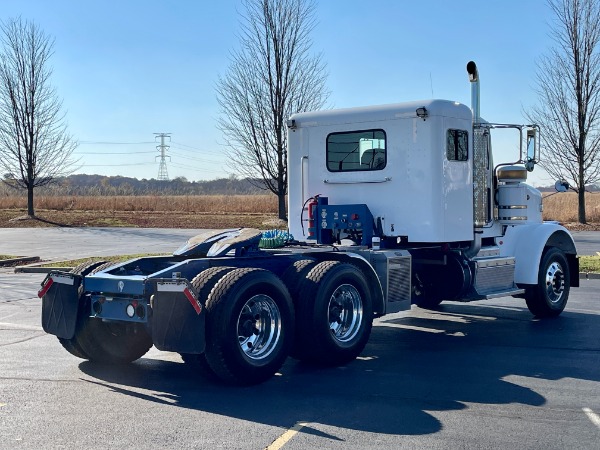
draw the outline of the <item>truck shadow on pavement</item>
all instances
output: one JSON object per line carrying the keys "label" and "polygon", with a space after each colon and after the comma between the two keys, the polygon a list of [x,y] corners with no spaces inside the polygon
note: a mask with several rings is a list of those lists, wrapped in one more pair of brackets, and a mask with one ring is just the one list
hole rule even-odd
{"label": "truck shadow on pavement", "polygon": [[592,333],[600,327],[600,315],[567,312],[557,319],[539,321],[522,308],[450,304],[443,304],[436,312],[414,308],[410,314],[391,315],[376,321],[369,343],[359,359],[344,367],[318,368],[288,358],[280,373],[264,384],[248,387],[229,386],[205,379],[184,363],[146,358],[127,366],[106,366],[84,362],[80,364],[81,371],[90,377],[83,380],[118,393],[155,402],[286,428],[300,422],[309,423],[302,431],[335,440],[340,439],[311,428],[310,423],[383,434],[402,435],[419,435],[437,432],[443,427],[439,417],[445,411],[466,410],[470,403],[493,405],[518,404],[539,407],[547,402],[541,387],[536,391],[530,386],[540,384],[534,379],[559,380],[566,377],[600,381],[600,372],[597,367],[600,345]]}

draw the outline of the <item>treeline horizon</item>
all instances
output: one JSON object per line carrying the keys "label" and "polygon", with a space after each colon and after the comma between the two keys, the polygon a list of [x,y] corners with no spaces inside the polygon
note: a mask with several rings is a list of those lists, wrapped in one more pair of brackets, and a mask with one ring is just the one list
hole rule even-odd
{"label": "treeline horizon", "polygon": [[[58,178],[48,185],[36,188],[35,196],[133,196],[152,195],[261,195],[270,194],[269,190],[259,188],[265,184],[259,179],[229,177],[212,180],[189,181],[184,177],[178,177],[171,180],[139,179],[132,177],[77,174]],[[0,196],[15,196],[26,195],[26,190],[12,187],[3,181],[0,185]],[[553,185],[545,187],[536,187],[543,192],[555,192]],[[586,190],[590,192],[596,192],[600,190],[598,186],[588,186]]]}
{"label": "treeline horizon", "polygon": [[[119,196],[146,195],[266,195],[271,191],[259,188],[265,184],[259,179],[229,177],[203,181],[189,181],[183,177],[178,177],[171,180],[141,179],[129,177],[80,174],[76,174],[65,177],[58,178],[48,185],[34,189],[36,196]],[[0,195],[5,196],[26,195],[26,190],[12,187],[3,181],[0,185]]]}

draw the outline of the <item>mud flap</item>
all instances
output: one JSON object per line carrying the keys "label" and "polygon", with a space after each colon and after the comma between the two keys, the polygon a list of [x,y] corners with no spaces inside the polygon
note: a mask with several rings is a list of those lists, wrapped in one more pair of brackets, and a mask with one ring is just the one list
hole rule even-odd
{"label": "mud flap", "polygon": [[202,354],[205,349],[205,318],[204,309],[197,296],[196,292],[187,280],[180,279],[176,280],[154,280],[155,286],[154,293],[151,300],[152,314],[152,335],[153,343],[158,350],[195,354]]}
{"label": "mud flap", "polygon": [[38,294],[42,299],[42,326],[45,332],[55,335],[60,338],[69,339],[73,338],[77,325],[78,310],[80,306],[78,289],[81,283],[81,276],[73,274],[51,272],[42,283],[42,288]]}

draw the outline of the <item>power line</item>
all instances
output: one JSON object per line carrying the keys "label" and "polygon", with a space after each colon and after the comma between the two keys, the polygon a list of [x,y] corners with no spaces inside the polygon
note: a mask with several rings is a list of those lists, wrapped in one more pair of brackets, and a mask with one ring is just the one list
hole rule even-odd
{"label": "power line", "polygon": [[129,164],[103,164],[99,165],[91,164],[93,165],[87,164],[83,164],[83,167],[110,167],[131,166],[152,165],[155,163],[133,163]]}
{"label": "power line", "polygon": [[192,167],[188,165],[183,165],[172,162],[171,161],[171,166],[178,168],[184,169],[188,169],[196,171],[206,172],[210,172],[214,173],[214,169]]}
{"label": "power line", "polygon": [[171,154],[181,156],[179,157],[183,158],[187,160],[192,160],[202,162],[218,164],[221,164],[221,161],[210,160],[188,156],[182,155],[178,153],[171,150]]}
{"label": "power line", "polygon": [[186,152],[194,153],[199,152],[204,153],[208,153],[218,155],[223,155],[223,152],[221,152],[214,150],[210,150],[202,149],[184,144],[181,143],[171,142],[172,146]]}
{"label": "power line", "polygon": [[140,154],[147,154],[154,153],[154,151],[139,151],[137,152],[77,152],[77,154],[82,155],[121,155]]}
{"label": "power line", "polygon": [[189,148],[195,150],[202,151],[202,150],[196,147],[191,146],[186,144],[176,142],[172,142],[173,145],[177,146],[181,146]]}
{"label": "power line", "polygon": [[151,144],[155,143],[154,141],[134,142],[123,142],[101,141],[79,141],[78,144],[85,145],[143,145]]}

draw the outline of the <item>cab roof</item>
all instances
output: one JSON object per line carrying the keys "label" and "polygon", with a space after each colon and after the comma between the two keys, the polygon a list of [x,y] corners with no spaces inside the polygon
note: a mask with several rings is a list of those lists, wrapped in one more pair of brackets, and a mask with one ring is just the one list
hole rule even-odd
{"label": "cab roof", "polygon": [[426,108],[428,117],[436,116],[449,117],[472,120],[472,113],[469,107],[461,103],[447,100],[434,99],[374,106],[325,110],[293,114],[289,119],[294,121],[294,127],[305,127],[353,123],[380,121],[417,117],[417,108]]}

